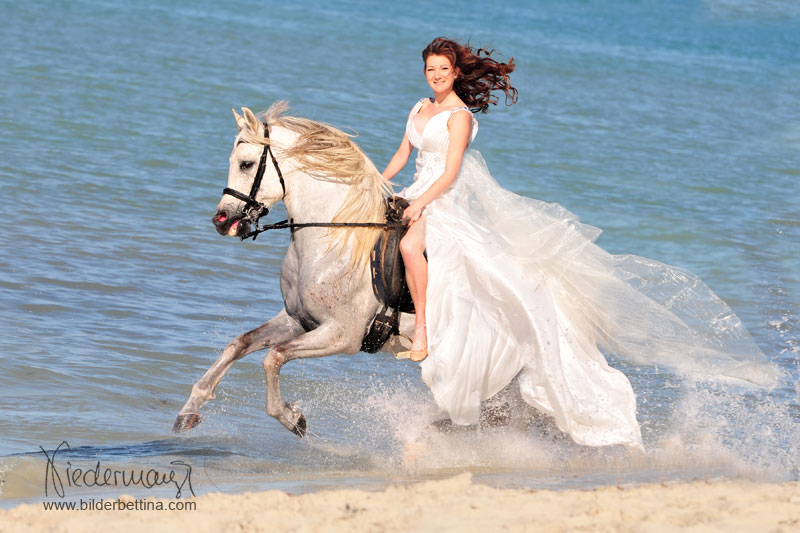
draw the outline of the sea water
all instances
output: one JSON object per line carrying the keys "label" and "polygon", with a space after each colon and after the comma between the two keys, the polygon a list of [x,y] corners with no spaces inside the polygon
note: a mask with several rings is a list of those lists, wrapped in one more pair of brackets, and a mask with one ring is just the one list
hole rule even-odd
{"label": "sea water", "polygon": [[[797,479],[800,436],[798,308],[800,299],[800,11],[792,0],[513,2],[465,7],[461,2],[196,2],[184,6],[154,1],[76,0],[69,2],[1,2],[0,180],[3,201],[0,264],[0,497],[4,506],[53,496],[52,471],[61,472],[67,491],[111,497],[124,490],[169,497],[172,489],[70,485],[66,470],[181,471],[172,461],[190,464],[195,493],[275,488],[295,492],[342,485],[374,487],[471,471],[477,480],[502,486],[588,487],[609,483],[738,476],[775,480]],[[284,397],[299,403],[309,422],[309,435],[302,441],[266,415],[262,353],[238,361],[203,410],[205,421],[191,432],[173,436],[171,426],[190,389],[233,336],[263,323],[283,307],[277,278],[289,235],[277,231],[246,243],[218,236],[209,222],[224,186],[235,127],[230,107],[263,110],[278,98],[290,101],[292,113],[347,128],[380,169],[386,164],[401,140],[407,112],[428,90],[419,51],[439,34],[498,50],[501,60],[514,56],[519,103],[482,115],[475,145],[502,186],[521,194],[559,203],[605,231],[598,243],[612,253],[634,253],[686,268],[700,275],[740,316],[769,360],[784,374],[773,391],[689,384],[663,370],[615,362],[633,381],[647,454],[642,457],[580,447],[537,430],[520,427],[433,435],[425,428],[437,411],[415,365],[384,354],[339,355],[287,364],[281,372]],[[408,184],[412,164],[396,181]]]}

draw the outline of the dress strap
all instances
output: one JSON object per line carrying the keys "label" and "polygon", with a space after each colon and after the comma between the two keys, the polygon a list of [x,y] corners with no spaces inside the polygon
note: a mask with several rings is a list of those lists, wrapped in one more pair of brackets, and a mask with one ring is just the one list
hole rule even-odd
{"label": "dress strap", "polygon": [[471,127],[470,142],[472,142],[477,134],[478,126],[478,121],[475,116],[467,106],[460,106],[450,110],[448,116],[447,115],[448,123],[453,114],[459,111],[468,111],[471,119]]}
{"label": "dress strap", "polygon": [[470,110],[467,106],[460,106],[449,110],[447,118],[449,122],[449,120],[453,115],[455,113],[459,111],[465,111],[469,112],[474,127],[477,123],[477,120]]}

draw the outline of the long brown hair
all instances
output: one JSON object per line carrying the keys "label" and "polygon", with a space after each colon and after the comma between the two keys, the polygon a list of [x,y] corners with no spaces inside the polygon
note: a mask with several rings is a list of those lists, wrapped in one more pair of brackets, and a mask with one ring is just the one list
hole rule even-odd
{"label": "long brown hair", "polygon": [[454,83],[454,91],[467,105],[473,113],[482,112],[487,112],[489,104],[495,105],[498,101],[497,97],[491,94],[493,90],[502,90],[505,94],[506,106],[517,102],[518,92],[510,83],[509,74],[513,72],[515,65],[512,57],[507,63],[501,63],[489,57],[494,51],[481,48],[475,49],[471,47],[443,37],[437,37],[421,52],[424,63],[430,55],[440,55],[448,58],[453,66],[457,71],[457,77]]}

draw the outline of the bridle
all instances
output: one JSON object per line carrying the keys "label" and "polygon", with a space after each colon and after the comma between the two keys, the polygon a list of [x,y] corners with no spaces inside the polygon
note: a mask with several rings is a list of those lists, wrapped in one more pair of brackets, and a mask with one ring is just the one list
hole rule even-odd
{"label": "bridle", "polygon": [[[258,225],[260,218],[267,215],[269,211],[268,207],[256,199],[266,168],[267,155],[269,155],[278,176],[283,192],[282,198],[286,196],[286,185],[277,160],[271,148],[271,143],[267,142],[264,146],[254,180],[248,196],[234,189],[227,187],[223,189],[223,196],[230,195],[245,203],[243,218],[248,220],[254,228],[246,234],[240,235],[241,240],[249,238],[256,239],[257,235],[265,231],[276,229],[292,229],[308,227],[371,227],[387,229],[405,227],[408,223],[398,222],[388,222],[382,223],[366,222],[362,223],[328,222],[294,223],[292,219],[288,219],[272,224],[262,226]],[[263,123],[265,139],[269,140],[269,128],[267,123]]]}
{"label": "bridle", "polygon": [[[256,200],[266,168],[267,155],[269,155],[276,171],[285,197],[286,191],[284,179],[276,158],[271,148],[271,143],[267,142],[264,146],[260,158],[256,174],[249,193],[247,196],[237,190],[227,187],[223,189],[223,195],[230,195],[246,203],[243,210],[244,216],[250,222],[257,227],[259,219],[269,213],[269,208],[262,203]],[[265,139],[269,140],[269,130],[268,125],[264,122],[264,135]],[[242,239],[249,237],[250,234],[242,237]]]}

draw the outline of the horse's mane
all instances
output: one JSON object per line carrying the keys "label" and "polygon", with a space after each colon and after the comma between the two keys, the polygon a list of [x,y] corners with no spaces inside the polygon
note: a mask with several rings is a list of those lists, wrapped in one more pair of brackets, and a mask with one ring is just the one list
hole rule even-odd
{"label": "horse's mane", "polygon": [[[332,222],[384,222],[385,212],[384,198],[392,193],[391,187],[364,152],[351,140],[351,136],[330,125],[304,118],[283,115],[289,109],[286,101],[277,101],[259,116],[267,125],[283,127],[297,134],[297,140],[292,146],[275,149],[279,157],[292,158],[300,169],[316,179],[335,181],[350,186],[347,196],[333,218]],[[369,264],[369,255],[380,234],[381,229],[361,228],[331,228],[329,234],[332,238],[331,247],[344,250],[351,241],[354,245],[349,268],[362,268]],[[269,140],[252,133],[248,127],[242,130],[242,136],[248,142],[265,145]]]}

